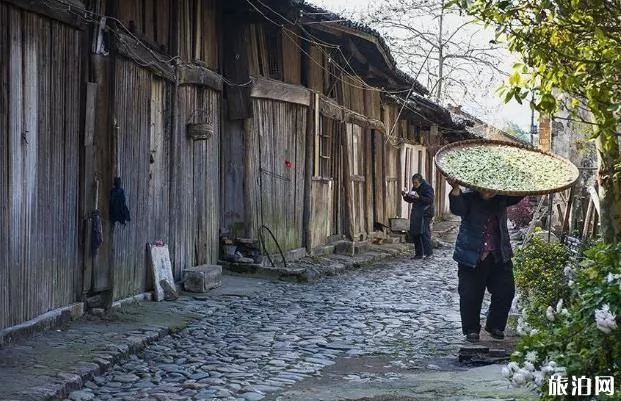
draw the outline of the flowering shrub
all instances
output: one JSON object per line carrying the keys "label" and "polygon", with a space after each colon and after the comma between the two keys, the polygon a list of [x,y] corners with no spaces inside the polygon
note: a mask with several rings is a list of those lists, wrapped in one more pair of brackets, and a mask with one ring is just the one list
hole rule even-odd
{"label": "flowering shrub", "polygon": [[516,286],[520,295],[520,306],[533,316],[539,316],[549,305],[555,305],[561,299],[568,297],[570,289],[563,283],[566,281],[564,272],[569,260],[569,252],[564,245],[557,243],[549,243],[539,237],[534,237],[524,246],[517,249],[513,260]]}
{"label": "flowering shrub", "polygon": [[548,396],[548,379],[556,375],[594,378],[611,376],[615,378],[615,395],[591,393],[593,400],[621,400],[621,282],[621,244],[611,245],[599,244],[584,252],[584,258],[575,266],[564,269],[565,277],[557,283],[557,293],[568,294],[555,303],[536,307],[531,304],[525,310],[523,317],[525,335],[521,338],[512,357],[512,362],[503,369],[503,373],[514,386],[529,386],[539,391],[543,400],[565,400],[584,399],[571,394],[558,396]]}
{"label": "flowering shrub", "polygon": [[533,209],[530,207],[528,198],[524,197],[520,202],[513,206],[512,206],[507,209],[507,218],[514,224],[516,228],[522,228],[527,226],[531,222],[533,215]]}

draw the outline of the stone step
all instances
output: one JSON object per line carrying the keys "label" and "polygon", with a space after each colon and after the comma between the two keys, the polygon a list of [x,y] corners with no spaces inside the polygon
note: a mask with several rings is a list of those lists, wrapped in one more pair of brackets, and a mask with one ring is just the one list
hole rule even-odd
{"label": "stone step", "polygon": [[222,270],[222,266],[218,265],[202,265],[189,268],[183,270],[184,290],[191,292],[204,293],[210,290],[221,286]]}
{"label": "stone step", "polygon": [[366,241],[357,242],[359,241],[340,241],[335,244],[335,248],[334,253],[343,255],[352,256],[356,256],[366,251],[369,247],[369,243]]}
{"label": "stone step", "polygon": [[323,245],[325,246],[320,246],[313,248],[311,254],[314,256],[325,256],[333,254],[335,251],[335,245]]}

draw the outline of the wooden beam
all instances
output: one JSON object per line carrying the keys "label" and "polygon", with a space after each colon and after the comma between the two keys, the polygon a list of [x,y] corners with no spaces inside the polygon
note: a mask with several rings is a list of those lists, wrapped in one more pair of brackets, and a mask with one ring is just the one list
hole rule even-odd
{"label": "wooden beam", "polygon": [[59,3],[55,6],[51,5],[46,2],[38,0],[2,0],[2,2],[10,4],[18,8],[60,21],[65,24],[81,29],[86,28],[86,22],[74,13],[68,10],[72,10],[77,13],[85,9],[83,1],[71,0],[72,5],[63,5]]}
{"label": "wooden beam", "polygon": [[348,49],[355,59],[357,60],[364,65],[368,65],[369,63],[367,59],[364,55],[358,48],[351,38],[348,38]]}
{"label": "wooden beam", "polygon": [[219,74],[207,68],[197,65],[183,65],[178,67],[179,85],[192,85],[205,86],[218,91],[223,91],[223,77]]}
{"label": "wooden beam", "polygon": [[569,226],[569,222],[572,209],[574,195],[575,193],[575,186],[572,186],[570,190],[568,198],[566,202],[566,207],[563,219],[561,230],[561,239],[564,240],[566,233],[568,236]]}
{"label": "wooden beam", "polygon": [[348,27],[344,25],[331,22],[320,22],[322,23],[313,24],[313,28],[322,30],[331,34],[336,35],[342,33],[361,38],[376,45],[378,51],[389,68],[395,68],[384,48],[380,43],[378,39],[375,35],[367,33],[355,28]]}
{"label": "wooden beam", "polygon": [[340,121],[344,121],[343,111],[343,107],[334,101],[324,95],[320,96],[319,109],[322,115],[326,117]]}
{"label": "wooden beam", "polygon": [[262,98],[282,101],[284,102],[303,105],[308,107],[311,103],[311,91],[303,87],[261,77],[252,77],[253,85],[251,91],[251,97],[258,98]]}
{"label": "wooden beam", "polygon": [[587,189],[589,193],[597,214],[600,215],[600,201],[599,196],[595,187],[591,186]]}
{"label": "wooden beam", "polygon": [[172,82],[176,81],[175,67],[170,63],[161,62],[161,60],[171,58],[168,56],[157,52],[151,49],[147,49],[145,45],[140,43],[131,36],[118,32],[117,35],[121,38],[116,41],[118,52],[121,56],[136,62],[156,75],[168,80]]}

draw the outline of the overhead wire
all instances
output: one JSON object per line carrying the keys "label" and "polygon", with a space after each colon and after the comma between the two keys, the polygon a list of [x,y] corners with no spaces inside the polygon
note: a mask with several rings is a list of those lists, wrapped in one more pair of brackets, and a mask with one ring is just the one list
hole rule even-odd
{"label": "overhead wire", "polygon": [[[262,5],[292,25],[298,26],[313,39],[302,36],[278,23],[266,15],[250,0],[246,0],[252,7],[268,21],[281,28],[292,41],[310,60],[335,79],[350,87],[365,90],[372,90],[401,99],[395,95],[406,92],[406,90],[390,91],[383,88],[378,88],[368,84],[358,76],[342,51],[341,46],[329,43],[315,37],[298,23],[293,22],[264,3],[260,0],[256,0]],[[156,61],[167,65],[179,59],[179,64],[185,64],[178,54],[167,59],[163,58],[134,33],[120,20],[114,17],[83,8],[64,0],[42,0],[45,4],[54,9],[68,12],[88,22],[99,24],[102,17],[113,21],[129,36],[139,45],[149,52]],[[317,45],[329,59],[332,65],[349,76],[359,79],[363,85],[356,85],[343,79],[326,68],[297,43],[293,38],[298,38]],[[119,42],[123,44],[132,57],[140,66],[145,67],[153,66],[154,62],[145,60],[133,51],[130,44],[120,35],[120,31],[107,24],[106,28]],[[391,132],[394,130],[400,116],[405,108],[428,122],[434,122],[407,105],[409,97],[418,83],[414,77],[412,86],[407,92],[406,99],[402,100],[403,104]],[[345,62],[352,71],[348,71],[336,62],[331,61],[332,56],[325,53],[324,47],[337,49]],[[242,83],[233,82],[222,76],[222,81],[230,86],[244,87],[252,84],[252,79]],[[53,6],[53,2],[63,5],[64,7]],[[97,16],[98,20],[92,17]],[[419,69],[417,77],[421,70]]]}
{"label": "overhead wire", "polygon": [[[336,63],[335,64],[340,70],[348,75],[352,75],[360,80],[366,86],[360,86],[347,82],[327,69],[294,41],[294,44],[312,61],[329,74],[346,85],[356,88],[365,90],[372,89],[388,95],[394,96],[397,93],[402,93],[406,91],[391,92],[384,89],[371,86],[359,77],[347,60],[341,49],[341,46],[328,43],[317,38],[300,25],[301,29],[314,40],[309,39],[285,27],[266,15],[250,0],[245,1],[268,21],[282,29],[286,36],[293,40],[292,36],[302,39],[319,46],[322,51],[326,55],[325,51],[321,48],[328,47],[338,49],[341,55],[352,71],[347,71]],[[394,146],[398,146],[398,140],[394,140],[392,135],[402,113],[405,108],[421,118],[425,121],[433,123],[430,119],[408,106],[409,99],[413,91],[418,84],[417,79],[431,53],[429,51],[424,61],[417,73],[410,88],[407,92],[406,98],[402,102],[401,108],[390,131],[386,136],[386,141],[391,141]],[[291,25],[299,25],[264,3],[260,0],[255,0],[264,7],[272,12]]]}
{"label": "overhead wire", "polygon": [[[297,38],[318,46],[324,55],[330,59],[333,57],[323,49],[325,47],[338,50],[343,60],[351,70],[348,71],[337,63],[331,62],[336,68],[348,75],[350,75],[359,82],[363,86],[354,85],[344,81],[345,84],[359,89],[368,89],[391,94],[408,92],[410,90],[389,91],[383,88],[378,88],[370,85],[360,78],[349,62],[342,50],[340,45],[334,44],[321,40],[305,29],[303,25],[298,22],[294,22],[271,7],[260,0],[246,0],[247,3],[267,20]],[[268,16],[252,2],[255,1],[290,25],[297,26],[310,37],[310,39],[292,30],[287,28],[282,24],[275,21]],[[334,75],[322,65],[317,63],[323,70],[334,76]],[[335,75],[337,79],[341,78]],[[299,49],[300,46],[296,44]]]}

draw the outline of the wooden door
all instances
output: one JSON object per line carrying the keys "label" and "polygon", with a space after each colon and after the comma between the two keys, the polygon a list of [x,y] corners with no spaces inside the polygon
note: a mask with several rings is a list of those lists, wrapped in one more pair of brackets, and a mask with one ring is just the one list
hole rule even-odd
{"label": "wooden door", "polygon": [[366,238],[366,226],[367,222],[366,211],[366,178],[364,174],[364,130],[359,126],[347,123],[346,130],[344,151],[346,152],[345,185],[345,197],[347,205],[349,221],[348,228],[348,233],[351,239],[356,240],[361,240]]}

